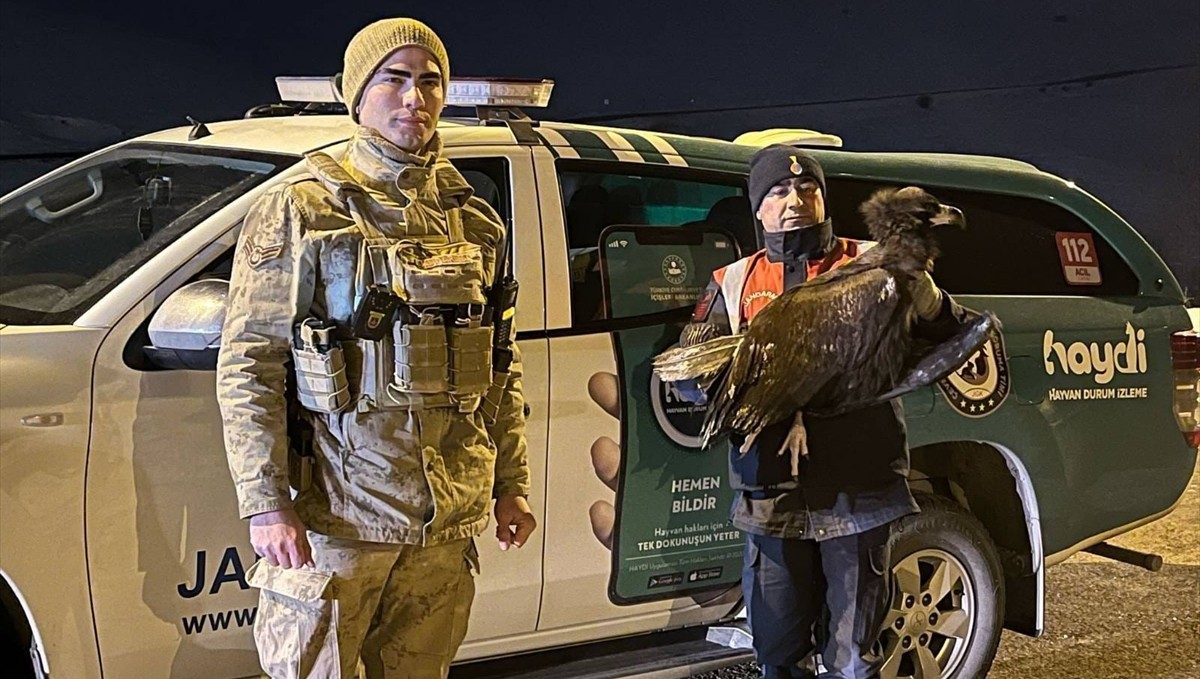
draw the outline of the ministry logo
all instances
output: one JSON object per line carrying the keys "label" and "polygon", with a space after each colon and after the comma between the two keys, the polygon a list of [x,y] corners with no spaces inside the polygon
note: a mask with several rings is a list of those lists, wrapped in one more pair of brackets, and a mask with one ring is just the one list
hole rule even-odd
{"label": "ministry logo", "polygon": [[677,255],[669,255],[662,261],[662,275],[668,282],[674,285],[678,285],[682,284],[686,281],[688,270],[686,262]]}

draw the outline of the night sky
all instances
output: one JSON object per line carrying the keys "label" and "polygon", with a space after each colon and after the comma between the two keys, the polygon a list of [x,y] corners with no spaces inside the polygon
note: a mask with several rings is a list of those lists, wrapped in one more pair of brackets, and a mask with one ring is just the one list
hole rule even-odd
{"label": "night sky", "polygon": [[558,85],[546,119],[607,121],[616,125],[731,138],[744,130],[782,126],[812,128],[841,135],[851,150],[923,150],[989,154],[1018,158],[1079,183],[1129,220],[1163,256],[1191,295],[1200,286],[1200,1],[1128,3],[1015,0],[999,4],[946,0],[916,3],[839,2],[453,2],[425,3],[349,2],[30,2],[0,1],[0,192],[11,188],[62,160],[33,161],[29,155],[83,152],[151,130],[183,124],[185,114],[204,120],[237,118],[254,105],[277,100],[272,77],[285,74],[326,75],[340,70],[342,50],[355,31],[372,20],[407,12],[438,29],[449,49],[455,74],[554,78]]}

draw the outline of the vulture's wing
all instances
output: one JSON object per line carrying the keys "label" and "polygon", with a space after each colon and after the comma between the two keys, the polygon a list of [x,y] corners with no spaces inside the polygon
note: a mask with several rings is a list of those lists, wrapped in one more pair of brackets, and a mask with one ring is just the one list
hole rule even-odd
{"label": "vulture's wing", "polygon": [[672,348],[655,357],[652,365],[655,373],[664,381],[671,382],[696,379],[702,381],[702,386],[707,386],[704,380],[713,376],[728,363],[743,339],[743,335],[727,335],[718,337],[690,346]]}
{"label": "vulture's wing", "polygon": [[843,404],[834,409],[817,413],[822,416],[833,415],[881,403],[902,396],[919,388],[930,385],[945,377],[964,364],[986,343],[989,335],[1000,327],[1000,323],[992,312],[986,311],[960,328],[951,338],[936,345],[921,357],[892,389],[876,397],[859,403]]}
{"label": "vulture's wing", "polygon": [[714,389],[704,428],[706,440],[730,430],[749,433],[794,415],[834,376],[854,370],[875,350],[885,327],[894,322],[899,300],[896,280],[884,269],[873,269],[850,276],[797,286],[766,306],[755,318],[734,355],[730,368]]}

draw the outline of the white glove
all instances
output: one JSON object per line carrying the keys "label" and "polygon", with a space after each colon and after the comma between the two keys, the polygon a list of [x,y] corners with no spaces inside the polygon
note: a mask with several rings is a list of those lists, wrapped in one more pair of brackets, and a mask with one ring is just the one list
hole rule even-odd
{"label": "white glove", "polygon": [[909,280],[907,287],[913,301],[914,309],[920,318],[927,321],[935,319],[940,313],[942,306],[942,292],[936,285],[928,272],[923,271]]}

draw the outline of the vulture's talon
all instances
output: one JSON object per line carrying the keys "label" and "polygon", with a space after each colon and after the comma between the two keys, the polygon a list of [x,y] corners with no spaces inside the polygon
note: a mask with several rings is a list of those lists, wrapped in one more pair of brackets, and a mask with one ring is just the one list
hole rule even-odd
{"label": "vulture's talon", "polygon": [[791,468],[792,477],[799,477],[799,462],[801,457],[808,457],[809,454],[806,431],[801,412],[797,412],[793,424],[789,430],[784,442],[778,453],[781,457],[786,453],[790,454]]}

